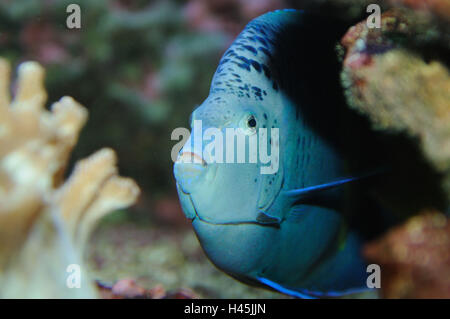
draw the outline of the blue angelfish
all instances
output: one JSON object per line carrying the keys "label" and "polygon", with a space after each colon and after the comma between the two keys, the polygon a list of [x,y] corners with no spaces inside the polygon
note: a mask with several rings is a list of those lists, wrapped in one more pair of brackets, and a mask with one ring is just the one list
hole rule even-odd
{"label": "blue angelfish", "polygon": [[[240,128],[248,138],[261,134],[259,129],[267,129],[267,151],[277,142],[278,154],[270,154],[273,172],[263,174],[260,168],[268,166],[258,158],[256,162],[231,163],[211,161],[197,145],[192,134],[179,154],[174,170],[180,201],[185,214],[191,221],[197,236],[206,254],[217,267],[233,277],[248,284],[267,287],[292,296],[304,298],[341,295],[366,289],[366,262],[361,258],[359,237],[348,228],[343,217],[343,199],[346,185],[354,183],[359,178],[347,173],[341,156],[331,142],[338,128],[330,124],[338,120],[331,114],[320,114],[321,105],[306,87],[309,79],[302,79],[301,68],[311,68],[310,61],[302,60],[301,49],[315,51],[302,41],[302,32],[313,32],[308,16],[303,11],[281,10],[265,14],[251,21],[224,54],[213,77],[209,97],[193,112],[191,121],[201,121],[203,134],[208,128],[217,128],[225,137],[227,128]],[[324,123],[311,122],[311,110],[323,117]],[[191,164],[182,160],[188,157],[198,159]],[[280,129],[276,141],[270,131]],[[292,41],[296,41],[300,51],[293,50]]]}

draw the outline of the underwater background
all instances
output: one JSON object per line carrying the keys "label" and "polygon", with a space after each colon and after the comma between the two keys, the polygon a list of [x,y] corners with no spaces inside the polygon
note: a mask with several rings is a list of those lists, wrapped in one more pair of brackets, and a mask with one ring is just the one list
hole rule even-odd
{"label": "underwater background", "polygon": [[[450,198],[450,80],[448,71],[450,11],[447,1],[432,1],[429,7],[423,7],[420,1],[373,1],[191,0],[140,1],[124,0],[70,1],[60,0],[0,0],[0,57],[10,62],[13,71],[24,61],[37,61],[45,70],[45,89],[51,102],[68,95],[87,108],[89,115],[70,156],[64,176],[69,177],[77,162],[104,147],[112,148],[117,155],[120,175],[130,177],[139,185],[140,193],[134,205],[117,210],[101,219],[83,251],[90,274],[104,298],[142,297],[155,298],[288,298],[281,294],[247,286],[231,278],[215,268],[202,251],[189,222],[183,214],[177,196],[170,152],[175,142],[170,139],[171,132],[178,127],[189,127],[189,114],[208,94],[211,78],[223,53],[250,20],[268,11],[284,8],[311,8],[317,11],[330,12],[356,26],[342,39],[340,53],[343,63],[342,81],[350,107],[371,118],[376,129],[412,136],[423,159],[430,166],[443,197]],[[383,277],[384,297],[450,297],[450,225],[442,211],[430,204],[401,226],[367,247],[367,256],[387,267],[387,276]],[[366,5],[374,2],[380,3],[383,9],[396,8],[383,17],[383,32],[369,35],[360,22],[367,16]],[[82,28],[70,30],[66,27],[66,7],[73,2],[81,6]],[[408,105],[409,109],[396,108],[392,106]]]}

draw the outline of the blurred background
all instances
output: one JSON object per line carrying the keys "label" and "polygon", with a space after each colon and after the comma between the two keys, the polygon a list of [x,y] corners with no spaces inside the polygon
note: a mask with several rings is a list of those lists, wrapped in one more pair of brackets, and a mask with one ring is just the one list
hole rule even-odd
{"label": "blurred background", "polygon": [[[14,70],[22,62],[29,60],[38,61],[46,70],[46,86],[49,101],[53,102],[66,95],[73,97],[89,110],[89,118],[74,149],[66,175],[70,174],[76,161],[103,147],[113,148],[118,154],[120,174],[134,179],[142,190],[136,206],[106,216],[91,237],[87,257],[93,276],[106,295],[115,282],[122,283],[116,289],[117,294],[134,292],[138,295],[144,291],[152,297],[269,298],[287,298],[279,294],[241,284],[216,269],[204,255],[190,226],[184,217],[179,204],[172,172],[171,149],[175,142],[170,139],[171,132],[178,127],[188,127],[189,113],[207,97],[212,77],[222,54],[249,21],[265,12],[282,8],[298,8],[315,3],[315,7],[326,12],[328,3],[339,3],[340,12],[332,10],[333,14],[358,23],[366,14],[365,7],[372,1],[332,0],[309,1],[279,0],[86,0],[0,0],[0,56],[10,61]],[[377,82],[369,89],[375,91],[384,83],[391,83],[392,105],[408,105],[418,97],[401,87],[403,82],[417,92],[409,81],[385,81],[386,73],[362,73],[372,57],[395,46],[376,47],[385,44],[376,37],[368,37],[360,28],[348,35],[343,44],[356,59],[344,61],[348,74],[355,74]],[[441,42],[439,49],[446,58],[449,46],[442,39],[450,39],[448,31],[450,10],[444,1],[435,0],[429,9],[433,14],[432,26],[423,32],[411,22],[409,35],[418,33],[417,42],[421,45],[428,39]],[[431,100],[423,99],[425,105],[438,105],[441,119],[448,110],[448,73],[446,77],[415,77],[439,90],[428,94]],[[437,149],[428,148],[430,161],[447,173],[447,188],[450,195],[450,158],[438,142],[429,144]],[[355,78],[342,78],[350,83],[352,102],[364,111],[366,88]],[[68,29],[66,8],[72,2],[81,6],[81,29]],[[359,36],[375,49],[360,53],[358,45],[353,46]],[[422,9],[421,1],[386,1],[391,4],[404,3],[414,9]],[[439,266],[448,273],[450,257]],[[390,63],[388,59],[373,64],[375,68]],[[388,31],[393,26],[388,15],[385,19]],[[440,141],[448,142],[448,129],[445,134]],[[445,234],[450,247],[450,237],[448,226]],[[439,248],[446,249],[440,237]],[[386,104],[380,103],[382,116]],[[417,81],[418,88],[424,87],[424,83]],[[421,126],[412,124],[420,133]],[[408,72],[408,80],[416,75]],[[450,285],[442,291],[450,293]],[[434,126],[426,122],[425,128]],[[427,76],[431,74],[424,66]],[[387,254],[380,249],[382,257]]]}

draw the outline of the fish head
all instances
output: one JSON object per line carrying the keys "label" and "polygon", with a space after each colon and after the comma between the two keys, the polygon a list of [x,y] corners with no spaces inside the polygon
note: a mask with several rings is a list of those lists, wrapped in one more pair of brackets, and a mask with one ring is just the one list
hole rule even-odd
{"label": "fish head", "polygon": [[[273,120],[273,113],[265,106],[254,101],[233,96],[224,96],[212,94],[191,114],[191,135],[179,153],[178,159],[174,165],[174,173],[181,205],[186,217],[190,219],[205,252],[217,267],[237,277],[261,266],[268,257],[267,247],[273,244],[272,234],[275,230],[260,224],[258,218],[262,203],[267,203],[271,193],[275,197],[281,187],[281,183],[275,182],[276,177],[281,175],[281,164],[278,171],[273,174],[262,174],[264,168],[268,168],[271,163],[264,163],[259,156],[258,151],[263,142],[270,153],[270,133],[268,138],[261,138],[260,128],[268,128]],[[257,142],[255,161],[251,160],[252,152],[251,139]],[[240,136],[233,136],[234,142],[232,146],[226,142],[232,132]],[[244,153],[242,162],[238,162],[239,152]],[[245,143],[238,143],[238,138],[243,138]],[[223,154],[222,160],[219,159],[221,150]],[[198,143],[198,139],[202,139],[202,143]]]}
{"label": "fish head", "polygon": [[[290,141],[294,139],[292,132],[297,132],[297,117],[292,103],[285,96],[279,81],[280,76],[274,67],[273,54],[273,44],[277,28],[265,16],[250,23],[232,45],[224,54],[213,78],[209,96],[191,115],[191,135],[181,150],[174,166],[174,173],[181,205],[185,214],[191,221],[204,250],[213,262],[228,273],[237,274],[249,273],[255,267],[262,267],[264,260],[269,260],[269,254],[276,243],[276,227],[267,226],[274,220],[280,220],[285,210],[283,198],[279,195],[284,183],[284,173],[294,161],[295,148]],[[231,145],[226,142],[232,139],[235,143]],[[244,143],[238,142],[243,135]],[[241,135],[230,137],[230,133]]]}
{"label": "fish head", "polygon": [[258,202],[260,197],[262,184],[262,169],[270,164],[261,162],[258,152],[260,133],[259,128],[266,127],[269,119],[267,112],[259,105],[254,104],[236,98],[213,95],[195,110],[191,117],[191,135],[180,152],[174,167],[174,173],[182,206],[186,216],[190,219],[197,217],[201,220],[215,224],[232,224],[254,222],[258,213]]}
{"label": "fish head", "polygon": [[[291,132],[297,132],[295,109],[285,96],[279,82],[272,55],[274,49],[273,42],[277,28],[267,20],[271,17],[275,18],[279,15],[274,13],[267,17],[263,16],[253,21],[248,25],[230,48],[225,52],[213,77],[209,96],[191,115],[191,136],[180,152],[179,159],[175,164],[174,171],[181,202],[187,217],[192,219],[196,216],[205,221],[216,224],[257,222],[258,215],[261,211],[266,213],[277,197],[283,185],[284,175],[284,161],[293,162],[290,154],[296,151],[286,143],[293,138]],[[229,147],[227,142],[231,131],[245,136],[244,147],[237,137],[233,146]],[[212,140],[217,141],[217,135],[222,142],[219,147]],[[239,157],[239,151],[244,151],[244,157]],[[196,159],[195,163],[188,163],[192,159]],[[256,139],[256,151],[253,146]]]}

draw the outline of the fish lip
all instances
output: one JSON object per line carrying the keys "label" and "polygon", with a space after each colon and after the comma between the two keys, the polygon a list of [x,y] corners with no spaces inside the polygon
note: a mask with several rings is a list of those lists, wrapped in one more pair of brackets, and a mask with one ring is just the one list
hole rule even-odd
{"label": "fish lip", "polygon": [[190,203],[194,213],[194,216],[191,218],[190,218],[186,216],[186,218],[192,222],[198,217],[198,214],[195,206],[192,200],[191,194],[190,193],[186,193],[183,189],[179,183],[180,182],[176,182],[177,189],[178,189],[180,193],[181,191],[181,195],[179,196],[183,196],[188,198],[189,202]]}
{"label": "fish lip", "polygon": [[186,193],[180,186],[178,182],[177,183],[177,188],[181,191],[182,195],[182,196],[186,196],[188,198],[194,213],[194,216],[191,218],[186,218],[188,219],[193,223],[196,219],[202,222],[212,225],[230,225],[227,223],[219,223],[207,220],[201,217],[198,212],[192,197],[190,193]]}
{"label": "fish lip", "polygon": [[193,208],[195,216],[191,219],[191,222],[194,222],[195,219],[199,219],[197,220],[204,223],[215,226],[224,226],[249,225],[270,226],[272,225],[267,224],[263,224],[256,220],[240,220],[236,221],[220,222],[216,222],[205,218],[199,215],[191,194],[187,194],[185,195],[189,196],[190,202]]}
{"label": "fish lip", "polygon": [[178,182],[177,183],[177,189],[181,192],[181,196],[183,196],[187,197],[192,208],[194,213],[192,218],[186,217],[192,223],[196,220],[203,223],[215,226],[223,226],[250,225],[248,224],[263,226],[271,226],[269,225],[263,224],[256,220],[242,220],[222,222],[216,222],[207,218],[200,216],[193,199],[191,193],[186,193],[182,188]]}
{"label": "fish lip", "polygon": [[190,151],[184,151],[179,154],[177,159],[176,162],[181,163],[189,163],[200,164],[205,167],[207,166],[207,162],[204,160],[202,156],[194,152]]}

